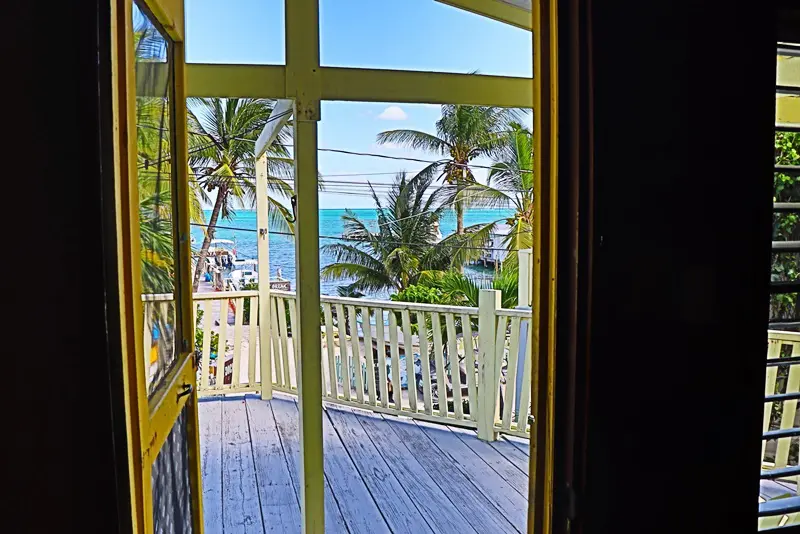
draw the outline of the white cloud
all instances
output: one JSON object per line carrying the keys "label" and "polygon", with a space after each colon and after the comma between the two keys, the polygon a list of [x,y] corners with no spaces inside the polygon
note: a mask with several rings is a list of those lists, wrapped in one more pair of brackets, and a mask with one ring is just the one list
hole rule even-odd
{"label": "white cloud", "polygon": [[384,120],[393,120],[400,121],[405,120],[409,117],[404,110],[398,106],[389,106],[383,110],[383,112],[376,118]]}

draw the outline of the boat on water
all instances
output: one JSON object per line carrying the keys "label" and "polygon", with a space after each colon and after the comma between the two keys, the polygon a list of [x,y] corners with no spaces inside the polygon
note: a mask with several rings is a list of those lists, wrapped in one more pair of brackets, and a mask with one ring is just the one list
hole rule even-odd
{"label": "boat on water", "polygon": [[[225,279],[225,289],[231,291],[241,291],[249,284],[257,284],[259,281],[258,264],[258,260],[241,258],[234,261],[230,273]],[[287,291],[291,291],[291,285],[289,280],[282,277],[281,269],[278,268],[276,277],[269,279],[270,288]]]}

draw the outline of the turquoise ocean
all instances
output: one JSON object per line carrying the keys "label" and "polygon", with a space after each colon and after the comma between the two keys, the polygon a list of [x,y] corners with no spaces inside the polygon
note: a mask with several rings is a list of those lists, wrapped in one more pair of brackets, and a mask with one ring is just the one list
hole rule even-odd
{"label": "turquoise ocean", "polygon": [[[217,225],[237,228],[237,230],[217,228],[215,238],[235,240],[236,244],[236,253],[238,258],[257,258],[257,227],[255,210],[238,210],[230,220],[220,220]],[[294,240],[291,236],[277,235],[273,233],[269,236],[270,246],[270,277],[275,278],[279,267],[283,277],[291,281],[292,290],[296,289],[296,274]],[[344,229],[341,216],[345,213],[345,209],[327,209],[319,211],[319,231],[321,236],[341,236]],[[465,215],[465,226],[490,222],[510,217],[514,211],[505,209],[471,209]],[[456,224],[455,213],[450,211],[440,221],[440,229],[443,237],[455,232]],[[377,230],[377,215],[373,209],[359,209],[350,211],[369,224],[373,230]],[[336,295],[338,286],[347,284],[348,280],[320,281],[322,294]],[[465,269],[467,274],[475,277],[492,276],[493,270],[475,266],[469,266]],[[192,230],[193,248],[199,249],[203,239],[203,228],[195,225]],[[320,251],[320,265],[324,267],[333,262],[333,258]],[[337,242],[334,239],[320,239],[320,245]],[[370,297],[387,298],[388,293],[371,294]],[[210,210],[205,210],[207,221],[210,215]],[[259,270],[263,276],[264,267],[260,265]]]}

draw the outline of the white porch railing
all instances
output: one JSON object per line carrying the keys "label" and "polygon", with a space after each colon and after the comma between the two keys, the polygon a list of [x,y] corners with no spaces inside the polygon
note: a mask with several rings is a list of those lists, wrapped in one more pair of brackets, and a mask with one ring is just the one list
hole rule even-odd
{"label": "white porch railing", "polygon": [[[483,439],[493,439],[496,431],[528,438],[532,366],[530,344],[525,341],[531,317],[531,310],[501,309],[492,298],[483,298],[479,308],[321,296],[321,326],[323,394],[326,401],[392,414],[477,429]],[[198,391],[200,396],[254,392],[261,393],[261,344],[257,327],[259,299],[257,291],[195,293],[194,304],[200,364]],[[269,361],[273,390],[296,394],[299,359],[293,341],[293,327],[296,323],[296,293],[272,290],[270,294]],[[144,298],[145,322],[155,308],[172,295],[149,295]],[[493,343],[480,345],[480,334],[485,332]],[[145,331],[145,347],[151,337]]]}

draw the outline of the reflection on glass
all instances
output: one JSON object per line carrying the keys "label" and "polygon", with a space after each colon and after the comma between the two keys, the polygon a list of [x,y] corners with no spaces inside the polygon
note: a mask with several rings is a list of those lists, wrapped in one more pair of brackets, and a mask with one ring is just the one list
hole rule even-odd
{"label": "reflection on glass", "polygon": [[174,300],[176,252],[173,223],[172,187],[173,183],[172,166],[171,104],[172,70],[171,48],[169,42],[134,3],[133,9],[136,82],[137,161],[138,176],[142,286],[144,315],[145,363],[148,372],[148,390],[152,394],[175,359],[175,328],[176,308]]}

